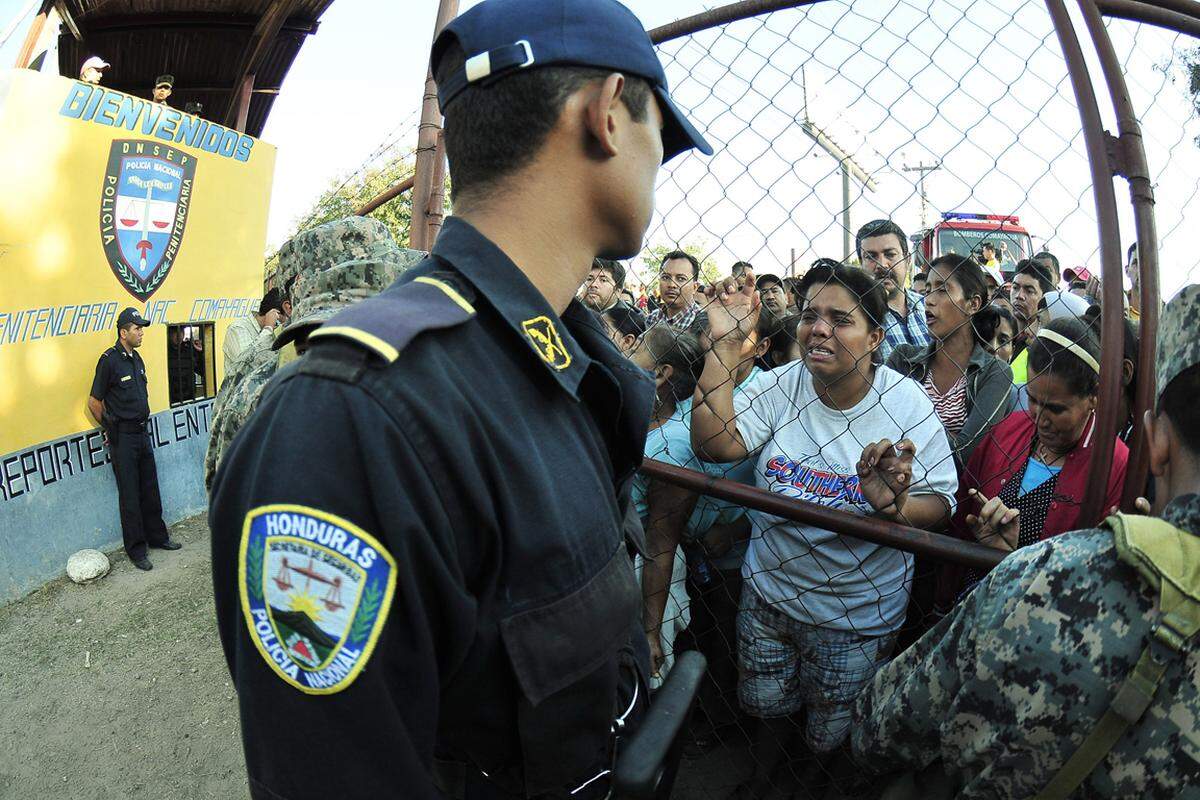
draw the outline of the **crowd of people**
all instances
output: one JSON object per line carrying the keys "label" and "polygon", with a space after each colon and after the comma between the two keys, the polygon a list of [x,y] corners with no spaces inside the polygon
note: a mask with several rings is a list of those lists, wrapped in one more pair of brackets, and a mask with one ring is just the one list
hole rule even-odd
{"label": "crowd of people", "polygon": [[[1047,251],[1001,268],[990,242],[973,256],[941,255],[915,269],[906,233],[892,220],[875,220],[857,231],[857,265],[819,258],[798,278],[758,272],[747,261],[734,264],[728,277],[703,287],[699,261],[684,250],[669,251],[659,263],[656,291],[633,295],[621,263],[598,258],[577,297],[598,314],[605,331],[623,354],[655,377],[657,396],[644,456],[824,506],[950,535],[1007,553],[1096,522],[1082,517],[1083,500],[1097,447],[1112,449],[1104,508],[1117,506],[1125,478],[1137,366],[1137,307],[1115,310],[1127,318],[1119,436],[1112,442],[1096,441],[1101,313],[1097,280],[1081,268],[1061,275],[1057,258]],[[650,554],[641,572],[645,624],[659,678],[681,649],[700,649],[711,664],[688,749],[700,754],[751,729],[756,769],[740,796],[766,796],[786,763],[805,755],[809,770],[835,776],[853,771],[841,748],[850,732],[852,706],[877,671],[971,593],[982,571],[923,562],[906,553],[697,494],[639,475],[633,493]]]}

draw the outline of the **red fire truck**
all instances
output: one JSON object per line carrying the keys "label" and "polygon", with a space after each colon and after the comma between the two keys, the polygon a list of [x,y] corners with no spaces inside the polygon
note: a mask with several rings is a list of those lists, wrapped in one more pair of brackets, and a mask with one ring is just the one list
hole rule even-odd
{"label": "red fire truck", "polygon": [[932,259],[944,254],[956,254],[981,256],[983,243],[990,242],[995,246],[1002,274],[1009,279],[1019,261],[1033,255],[1031,236],[1020,224],[1017,216],[954,212],[946,212],[935,226],[921,231],[911,236],[917,266],[923,269]]}

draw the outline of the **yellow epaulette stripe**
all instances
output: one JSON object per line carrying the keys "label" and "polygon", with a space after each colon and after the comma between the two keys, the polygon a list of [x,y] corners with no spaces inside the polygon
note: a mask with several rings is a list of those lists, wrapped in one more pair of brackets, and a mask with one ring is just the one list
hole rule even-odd
{"label": "yellow epaulette stripe", "polygon": [[374,335],[358,329],[346,326],[320,327],[310,335],[310,339],[319,337],[334,336],[342,336],[356,341],[367,347],[381,356],[390,363],[395,361],[399,355],[399,351],[382,339]]}
{"label": "yellow epaulette stripe", "polygon": [[461,308],[472,315],[476,313],[472,305],[453,288],[447,284],[431,277],[422,276],[414,279],[415,282],[431,285],[439,289],[444,293]]}

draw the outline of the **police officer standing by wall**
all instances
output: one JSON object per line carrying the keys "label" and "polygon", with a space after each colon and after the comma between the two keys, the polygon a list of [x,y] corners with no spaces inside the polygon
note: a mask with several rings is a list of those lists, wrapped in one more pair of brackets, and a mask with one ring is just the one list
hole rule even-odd
{"label": "police officer standing by wall", "polygon": [[449,24],[434,44],[431,63],[438,84],[455,207],[429,257],[384,292],[339,314],[310,335],[308,353],[279,371],[217,472],[211,503],[213,574],[220,634],[239,699],[251,793],[258,798],[433,798],[464,789],[466,797],[604,797],[615,753],[645,706],[648,652],[624,523],[630,480],[641,459],[652,400],[650,378],[619,354],[594,315],[573,298],[596,257],[623,258],[639,252],[651,215],[659,163],[692,148],[711,149],[670,100],[658,56],[636,16],[614,0],[486,0]]}
{"label": "police officer standing by wall", "polygon": [[171,540],[162,516],[162,509],[154,457],[146,427],[149,409],[145,364],[137,350],[142,344],[145,326],[149,324],[133,307],[123,309],[118,318],[118,338],[116,343],[101,354],[96,366],[94,379],[87,402],[90,412],[103,428],[116,480],[124,546],[129,559],[141,570],[151,570],[152,565],[147,555],[147,546],[176,551],[182,546]]}

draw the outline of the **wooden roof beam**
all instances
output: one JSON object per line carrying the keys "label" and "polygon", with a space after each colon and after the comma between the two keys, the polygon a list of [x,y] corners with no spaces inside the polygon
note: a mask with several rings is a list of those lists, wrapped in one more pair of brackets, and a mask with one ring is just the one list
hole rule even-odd
{"label": "wooden roof beam", "polygon": [[[180,96],[207,93],[223,93],[235,91],[235,88],[229,85],[199,85],[195,86],[177,81],[173,91],[174,96]],[[105,88],[109,88],[135,96],[143,96],[152,88],[148,85],[136,85],[125,83],[114,84],[104,83]],[[254,94],[267,95],[279,95],[280,87],[256,86],[252,89]],[[237,87],[236,91],[240,91],[242,87]]]}
{"label": "wooden roof beam", "polygon": [[[87,30],[89,34],[116,32],[141,31],[148,29],[159,29],[185,31],[190,30],[254,30],[262,19],[256,16],[198,12],[194,13],[158,13],[150,15],[128,14],[115,14],[87,20]],[[286,19],[280,31],[313,36],[318,30],[320,21],[297,18]]]}
{"label": "wooden roof beam", "polygon": [[63,23],[76,41],[82,42],[83,38],[82,34],[65,0],[54,0],[54,6]]}
{"label": "wooden roof beam", "polygon": [[[233,78],[232,85],[239,88],[244,86],[249,76],[257,72],[287,19],[296,4],[296,0],[273,0],[272,4],[256,25]],[[223,117],[224,124],[231,126],[236,123],[242,93],[236,89],[230,95]]]}

